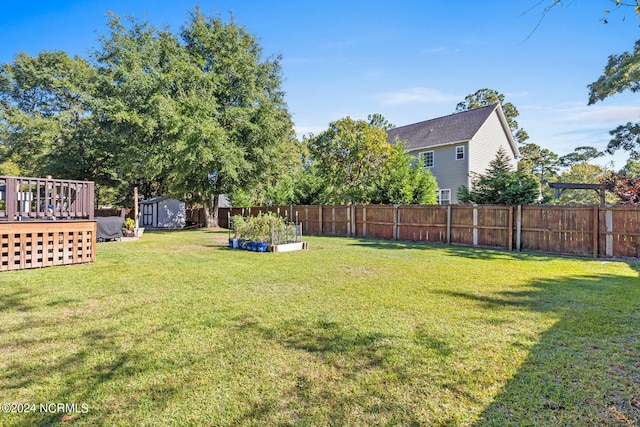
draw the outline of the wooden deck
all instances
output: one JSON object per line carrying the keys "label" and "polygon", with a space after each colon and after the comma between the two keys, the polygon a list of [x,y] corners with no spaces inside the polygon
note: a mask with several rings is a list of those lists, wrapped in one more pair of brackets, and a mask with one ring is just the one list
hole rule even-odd
{"label": "wooden deck", "polygon": [[0,176],[0,271],[94,262],[97,228],[94,218],[94,183],[89,181],[60,180],[51,177],[43,178]]}

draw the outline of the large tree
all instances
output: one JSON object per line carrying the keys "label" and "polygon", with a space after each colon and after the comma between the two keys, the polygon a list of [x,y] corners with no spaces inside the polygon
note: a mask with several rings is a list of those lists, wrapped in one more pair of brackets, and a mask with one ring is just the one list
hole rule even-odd
{"label": "large tree", "polygon": [[484,88],[478,90],[474,93],[466,96],[464,101],[457,104],[456,108],[456,112],[461,112],[498,103],[500,103],[513,136],[516,141],[520,144],[524,143],[529,138],[526,131],[520,127],[516,119],[520,115],[517,109],[511,102],[505,102],[505,95],[493,89]]}
{"label": "large tree", "polygon": [[559,158],[559,162],[562,166],[569,167],[579,164],[586,163],[597,158],[604,156],[604,153],[591,146],[581,146],[575,148],[573,152],[567,154]]}
{"label": "large tree", "polygon": [[402,142],[398,141],[391,147],[389,156],[378,172],[374,183],[371,188],[370,202],[376,204],[417,204],[424,205],[437,203],[438,187],[436,179],[420,160],[416,162],[415,157],[406,151]]}
{"label": "large tree", "polygon": [[[591,164],[584,162],[572,164],[569,170],[563,172],[558,178],[559,182],[572,183],[597,184],[605,174],[605,169],[600,166]],[[567,189],[562,192],[559,201],[562,204],[600,204],[600,196],[593,190],[581,190]],[[610,193],[606,193],[606,203],[615,203],[616,199]]]}
{"label": "large tree", "polygon": [[[619,55],[611,55],[602,75],[596,81],[589,85],[589,105],[602,101],[611,96],[625,91],[638,92],[640,88],[640,40],[637,40],[633,52],[625,52]],[[620,149],[628,151],[633,159],[640,159],[640,123],[628,123],[618,127],[610,132],[613,138],[608,144],[607,152],[611,154]]]}
{"label": "large tree", "polygon": [[233,21],[224,22],[218,17],[208,17],[195,8],[179,34],[134,20],[122,21],[115,15],[109,16],[109,32],[99,39],[99,46],[88,60],[68,57],[64,52],[43,52],[34,58],[21,53],[14,64],[4,64],[0,70],[0,167],[12,171],[17,164],[22,172],[39,175],[50,172],[58,177],[90,179],[110,185],[122,197],[135,185],[142,185],[144,193],[149,196],[169,191],[205,206],[208,225],[216,226],[217,194],[241,191],[262,195],[300,164],[299,144],[294,137],[293,126],[283,97],[280,58],[265,58],[256,37]]}
{"label": "large tree", "polygon": [[437,183],[430,171],[414,163],[414,158],[405,151],[401,141],[394,144],[388,144],[386,130],[388,123],[381,115],[372,115],[366,120],[354,120],[348,117],[332,122],[327,130],[317,135],[304,138],[310,152],[310,161],[305,167],[305,182],[312,191],[316,191],[315,202],[344,204],[349,203],[405,203],[428,204],[436,202]]}
{"label": "large tree", "polygon": [[386,131],[382,128],[362,120],[355,120],[348,117],[330,123],[328,130],[316,135],[311,135],[305,139],[314,164],[324,184],[324,197],[326,203],[369,203],[370,190],[376,176],[391,154],[391,147],[388,143]]}

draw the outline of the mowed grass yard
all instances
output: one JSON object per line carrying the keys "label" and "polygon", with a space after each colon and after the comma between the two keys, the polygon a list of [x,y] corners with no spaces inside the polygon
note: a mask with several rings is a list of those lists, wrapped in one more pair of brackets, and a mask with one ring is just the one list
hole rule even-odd
{"label": "mowed grass yard", "polygon": [[[139,241],[99,244],[95,264],[0,273],[0,403],[36,405],[36,413],[0,413],[0,425],[108,425],[112,426],[193,425],[334,425],[338,426],[537,425],[639,425],[640,421],[640,269],[639,263],[555,257],[509,252],[360,239],[308,237],[309,251],[265,254],[226,249],[226,231],[147,232]],[[76,403],[77,410],[41,412],[39,404]]]}

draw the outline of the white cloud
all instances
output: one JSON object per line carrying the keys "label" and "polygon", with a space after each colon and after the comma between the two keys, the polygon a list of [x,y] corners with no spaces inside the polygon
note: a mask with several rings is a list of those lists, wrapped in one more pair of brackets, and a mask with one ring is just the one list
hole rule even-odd
{"label": "white cloud", "polygon": [[509,102],[509,99],[514,98],[518,98],[530,96],[528,91],[524,91],[522,92],[516,92],[518,93],[510,92],[504,94],[507,102]]}
{"label": "white cloud", "polygon": [[640,106],[621,105],[619,106],[597,106],[585,107],[573,110],[568,110],[566,115],[562,121],[575,122],[579,122],[587,126],[617,125],[632,121],[636,121],[640,120]]}
{"label": "white cloud", "polygon": [[[535,143],[562,155],[572,151],[579,146],[592,146],[600,150],[605,150],[611,138],[609,131],[621,124],[640,121],[640,107],[631,105],[586,106],[583,102],[574,102],[570,103],[564,103],[551,107],[539,105],[527,105],[519,107],[520,115],[518,122],[529,134],[531,138],[529,142]],[[629,154],[621,150],[611,156],[598,159],[593,162],[603,165],[611,161],[615,161],[615,167],[621,168]]]}
{"label": "white cloud", "polygon": [[447,94],[435,89],[419,87],[409,88],[393,92],[380,93],[374,97],[383,105],[399,105],[411,103],[420,103],[424,104],[441,103],[449,103],[458,101],[463,98],[459,95]]}
{"label": "white cloud", "polygon": [[442,46],[440,47],[428,48],[423,50],[422,53],[427,54],[434,54],[451,53],[455,53],[461,51],[458,49],[454,49]]}

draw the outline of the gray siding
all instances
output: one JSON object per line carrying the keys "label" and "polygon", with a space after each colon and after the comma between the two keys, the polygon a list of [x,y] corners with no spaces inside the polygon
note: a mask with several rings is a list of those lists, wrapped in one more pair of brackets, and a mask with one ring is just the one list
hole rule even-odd
{"label": "gray siding", "polygon": [[[450,189],[452,203],[457,203],[457,191],[460,186],[469,186],[468,164],[469,160],[469,143],[460,143],[424,149],[410,152],[416,157],[419,152],[430,151],[434,151],[434,166],[430,169],[432,174],[436,177],[439,189]],[[456,160],[456,146],[464,146],[465,155],[463,160]]]}
{"label": "gray siding", "polygon": [[[503,147],[512,160],[512,170],[517,170],[517,162],[505,131],[496,111],[494,111],[478,131],[471,141],[469,152],[469,171],[484,174],[491,161],[495,159],[496,154],[500,147]],[[507,128],[506,132],[510,132]]]}

